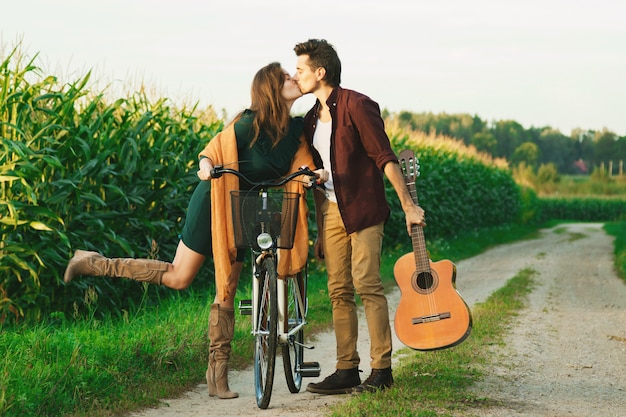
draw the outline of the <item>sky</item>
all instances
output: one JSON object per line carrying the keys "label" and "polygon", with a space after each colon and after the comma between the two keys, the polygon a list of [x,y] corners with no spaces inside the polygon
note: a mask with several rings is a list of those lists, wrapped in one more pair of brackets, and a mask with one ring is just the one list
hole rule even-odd
{"label": "sky", "polygon": [[[76,81],[92,70],[92,83],[122,97],[124,92],[137,91],[142,83],[160,97],[167,97],[177,103],[198,103],[212,106],[221,115],[233,116],[250,104],[250,84],[257,69],[278,60],[290,73],[295,73],[295,44],[311,38],[324,38],[334,45],[342,61],[342,87],[361,91],[390,112],[468,113],[485,121],[514,120],[525,128],[550,126],[567,135],[575,128],[601,130],[605,128],[621,136],[626,136],[626,2],[615,0],[527,0],[514,2],[506,0],[321,0],[306,2],[271,0],[19,0],[4,0],[0,12],[0,54],[3,59],[17,44],[24,55],[38,55],[36,63],[48,75],[57,75],[61,80]],[[295,114],[304,113],[315,101],[310,94],[298,100],[292,109]]]}

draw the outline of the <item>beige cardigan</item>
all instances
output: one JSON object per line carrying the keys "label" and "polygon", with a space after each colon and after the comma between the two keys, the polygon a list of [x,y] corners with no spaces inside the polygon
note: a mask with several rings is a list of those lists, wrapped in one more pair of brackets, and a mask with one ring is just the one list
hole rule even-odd
{"label": "beige cardigan", "polygon": [[[218,179],[213,179],[211,189],[211,222],[213,253],[217,294],[222,294],[222,299],[226,299],[228,295],[228,283],[232,265],[235,261],[237,250],[235,246],[231,200],[230,191],[239,189],[239,178],[230,174],[226,174]],[[290,181],[285,187],[286,191],[300,193],[298,219],[293,250],[279,250],[279,258],[278,273],[279,277],[294,275],[305,267],[308,255],[308,209],[305,190],[303,185],[296,177],[296,181]],[[208,157],[214,165],[224,165],[232,169],[238,170],[238,157],[234,125],[232,123],[211,140],[199,155]],[[308,145],[302,135],[300,146],[292,162],[290,172],[296,171],[299,167],[306,166],[315,169],[313,159]]]}

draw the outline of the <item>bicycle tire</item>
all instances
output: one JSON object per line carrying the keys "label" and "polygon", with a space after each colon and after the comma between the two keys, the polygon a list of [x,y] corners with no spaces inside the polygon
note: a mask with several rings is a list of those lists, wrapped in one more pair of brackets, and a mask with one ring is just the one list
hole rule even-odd
{"label": "bicycle tire", "polygon": [[[288,343],[282,346],[282,353],[283,365],[286,381],[288,388],[291,393],[298,393],[302,385],[302,375],[300,369],[302,368],[304,351],[303,343],[304,341],[304,329],[301,327],[288,341]],[[287,288],[286,295],[287,312],[286,317],[288,332],[295,327],[301,325],[304,321],[304,313],[298,302],[298,292],[300,292],[302,298],[306,303],[306,296],[304,291],[298,291],[296,284],[302,289],[306,285],[301,282],[301,274],[299,276],[288,278],[286,284]]]}
{"label": "bicycle tire", "polygon": [[269,405],[273,386],[277,345],[277,324],[278,320],[277,301],[277,279],[274,258],[266,257],[262,262],[260,269],[259,282],[259,295],[257,307],[257,324],[255,330],[255,357],[254,366],[256,399],[259,408],[266,409]]}

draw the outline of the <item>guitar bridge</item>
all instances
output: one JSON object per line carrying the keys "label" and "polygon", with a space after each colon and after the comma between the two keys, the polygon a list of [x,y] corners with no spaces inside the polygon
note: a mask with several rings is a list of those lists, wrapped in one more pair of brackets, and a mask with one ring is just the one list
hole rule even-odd
{"label": "guitar bridge", "polygon": [[451,318],[451,316],[450,312],[443,312],[445,313],[441,313],[418,317],[412,319],[412,324],[419,324],[428,323]]}

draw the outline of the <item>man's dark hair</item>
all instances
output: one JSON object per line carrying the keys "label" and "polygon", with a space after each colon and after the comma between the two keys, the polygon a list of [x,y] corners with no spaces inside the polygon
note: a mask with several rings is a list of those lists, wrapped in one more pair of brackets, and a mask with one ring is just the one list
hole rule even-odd
{"label": "man's dark hair", "polygon": [[330,86],[335,87],[339,86],[341,81],[341,62],[336,51],[332,45],[323,39],[309,39],[308,41],[296,44],[294,50],[297,56],[309,55],[310,65],[314,70],[321,67],[325,68],[326,72],[324,79]]}

